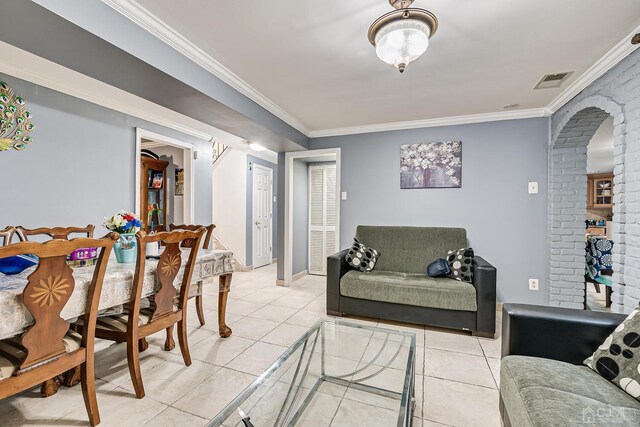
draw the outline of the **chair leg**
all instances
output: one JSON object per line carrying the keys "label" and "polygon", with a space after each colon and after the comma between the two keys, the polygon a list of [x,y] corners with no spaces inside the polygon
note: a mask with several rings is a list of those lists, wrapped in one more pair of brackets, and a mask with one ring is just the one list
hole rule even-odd
{"label": "chair leg", "polygon": [[202,326],[206,325],[205,324],[205,318],[203,310],[203,296],[198,294],[195,298],[196,310],[199,321]]}
{"label": "chair leg", "polygon": [[596,293],[600,293],[601,292],[600,285],[599,283],[595,282],[593,282],[593,283]]}
{"label": "chair leg", "polygon": [[127,359],[131,378],[137,398],[142,399],[145,395],[144,387],[142,380],[139,356],[139,343],[137,339],[134,341],[132,337],[128,337],[127,342]]}
{"label": "chair leg", "polygon": [[81,386],[86,409],[91,426],[97,426],[100,422],[100,417],[98,408],[95,383],[94,360],[93,355],[90,355],[85,362],[80,366],[81,380]]}
{"label": "chair leg", "polygon": [[147,350],[149,346],[148,342],[147,342],[146,338],[141,338],[138,342],[139,353],[141,353]]}
{"label": "chair leg", "polygon": [[166,328],[166,340],[164,346],[164,350],[167,351],[172,351],[175,347],[175,342],[173,336],[174,326],[173,324]]}
{"label": "chair leg", "polygon": [[178,339],[184,362],[186,366],[190,366],[192,363],[188,346],[187,331],[187,324],[184,319],[178,322]]}

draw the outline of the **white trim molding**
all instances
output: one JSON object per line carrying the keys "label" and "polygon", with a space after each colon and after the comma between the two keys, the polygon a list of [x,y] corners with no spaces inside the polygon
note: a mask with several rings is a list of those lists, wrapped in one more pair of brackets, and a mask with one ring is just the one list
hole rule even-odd
{"label": "white trim molding", "polygon": [[544,108],[477,114],[430,119],[380,124],[348,127],[314,131],[311,132],[310,137],[315,138],[320,137],[337,136],[378,132],[433,127],[489,122],[538,117],[544,117],[548,115],[548,111]]}
{"label": "white trim molding", "polygon": [[410,121],[346,127],[342,128],[311,130],[291,114],[287,112],[239,77],[215,59],[181,35],[166,23],[133,0],[101,0],[106,4],[202,67],[288,124],[311,138],[419,128],[445,126],[507,120],[549,116],[640,46],[630,44],[631,37],[640,31],[640,26],[624,38],[565,89],[550,103],[545,107],[516,111],[503,111]]}
{"label": "white trim molding", "polygon": [[277,280],[277,284],[283,286],[287,286],[294,282],[292,257],[293,259],[293,190],[294,186],[293,171],[293,163],[295,159],[314,158],[322,158],[326,157],[326,161],[336,161],[336,167],[336,241],[340,242],[341,182],[341,148],[311,150],[295,152],[289,152],[285,154],[285,190],[284,229],[284,281]]}
{"label": "white trim molding", "polygon": [[184,153],[184,168],[189,171],[185,181],[185,198],[184,213],[185,223],[193,224],[195,215],[195,180],[194,147],[192,144],[169,137],[137,127],[136,126],[135,153],[135,175],[134,179],[135,197],[135,207],[134,212],[141,218],[140,206],[141,196],[140,189],[141,157],[142,139],[149,139],[167,145],[182,149]]}
{"label": "white trim molding", "polygon": [[204,51],[183,36],[159,18],[133,0],[101,0],[106,4],[139,26],[211,73],[230,86],[308,137],[310,130],[301,122],[258,91]]}
{"label": "white trim molding", "polygon": [[637,49],[640,45],[634,45],[629,42],[635,34],[640,33],[640,26],[638,26],[597,61],[588,70],[582,74],[575,80],[558,96],[546,107],[550,114],[553,114],[592,83]]}

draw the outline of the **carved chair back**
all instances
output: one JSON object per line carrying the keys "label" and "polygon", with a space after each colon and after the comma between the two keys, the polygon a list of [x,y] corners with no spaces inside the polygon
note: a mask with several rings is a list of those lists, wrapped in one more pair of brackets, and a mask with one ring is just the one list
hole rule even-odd
{"label": "carved chair back", "polygon": [[87,238],[92,238],[95,229],[94,225],[90,224],[85,227],[55,227],[51,228],[43,227],[32,229],[28,229],[21,226],[16,227],[15,231],[20,241],[24,242],[29,241],[29,236],[47,235],[53,239],[61,239],[68,240],[71,234],[85,234]]}
{"label": "carved chair back", "polygon": [[[182,231],[178,230],[167,232],[160,232],[147,235],[144,231],[139,231],[136,235],[138,249],[133,286],[130,303],[129,327],[136,327],[138,316],[140,309],[146,265],[146,244],[160,242],[165,245],[157,265],[156,273],[156,291],[150,299],[152,301],[153,313],[150,320],[151,322],[174,312],[174,301],[177,291],[175,284],[176,278],[181,269],[183,256],[188,252],[188,258],[181,281],[178,303],[178,309],[184,309],[187,299],[197,255],[205,229],[201,228],[196,231]],[[192,240],[193,244],[188,247],[183,247],[183,243],[187,240]]]}
{"label": "carved chair back", "polygon": [[13,236],[15,232],[15,228],[13,226],[9,226],[4,229],[0,231],[0,239],[2,239],[2,243],[0,246],[5,246],[11,244]]}
{"label": "carved chair back", "polygon": [[[213,223],[207,226],[201,225],[190,225],[182,224],[178,225],[171,223],[169,226],[170,231],[179,230],[183,230],[196,231],[202,228],[206,228],[206,234],[203,238],[203,249],[209,249],[211,242],[212,237],[212,233],[216,226]],[[188,239],[182,243],[182,247],[189,247],[194,244],[192,240]]]}
{"label": "carved chair back", "polygon": [[20,366],[17,375],[54,360],[66,353],[63,339],[69,328],[69,323],[61,317],[61,313],[71,296],[75,286],[72,270],[66,263],[66,256],[79,248],[94,247],[102,249],[95,267],[92,282],[87,296],[82,347],[93,346],[96,320],[104,275],[112,248],[118,237],[118,233],[110,233],[101,239],[79,238],[70,240],[56,239],[43,243],[33,242],[22,242],[6,246],[0,247],[0,259],[21,254],[32,254],[39,257],[39,262],[36,268],[27,278],[28,282],[22,293],[22,301],[34,319],[34,322],[21,337],[21,343],[27,352],[27,356]]}

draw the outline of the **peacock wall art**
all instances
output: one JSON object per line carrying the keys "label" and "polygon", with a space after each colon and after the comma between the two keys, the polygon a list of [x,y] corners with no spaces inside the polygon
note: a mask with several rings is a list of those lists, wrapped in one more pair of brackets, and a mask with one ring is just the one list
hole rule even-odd
{"label": "peacock wall art", "polygon": [[22,150],[33,141],[30,133],[36,128],[32,121],[32,115],[26,108],[25,102],[23,98],[15,94],[13,90],[7,83],[0,81],[0,151],[5,151],[13,149],[18,150]]}

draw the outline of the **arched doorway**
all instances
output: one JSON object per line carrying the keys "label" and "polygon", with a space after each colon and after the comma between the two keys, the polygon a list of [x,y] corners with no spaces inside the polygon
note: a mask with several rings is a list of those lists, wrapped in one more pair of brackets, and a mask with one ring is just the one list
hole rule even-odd
{"label": "arched doorway", "polygon": [[584,294],[585,224],[587,208],[587,145],[607,117],[614,117],[614,174],[615,196],[612,239],[615,243],[613,254],[613,290],[611,311],[623,313],[624,279],[624,226],[625,222],[624,211],[624,125],[625,121],[621,107],[610,99],[599,96],[592,96],[577,103],[565,113],[552,132],[549,156],[549,274],[548,278],[549,300],[550,305],[582,309]]}

